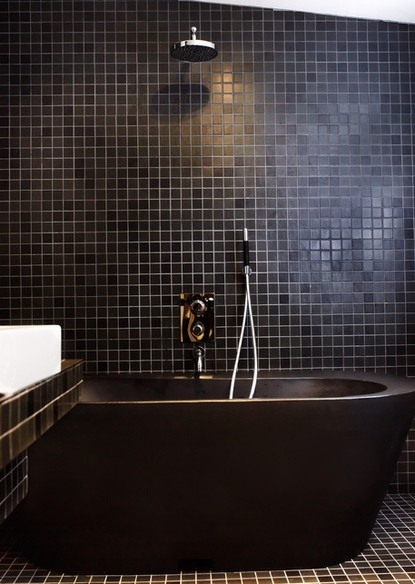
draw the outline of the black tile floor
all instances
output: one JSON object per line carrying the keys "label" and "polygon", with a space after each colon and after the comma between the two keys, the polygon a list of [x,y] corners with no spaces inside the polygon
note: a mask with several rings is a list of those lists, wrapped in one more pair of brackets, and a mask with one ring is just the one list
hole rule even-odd
{"label": "black tile floor", "polygon": [[398,584],[415,583],[415,495],[388,495],[382,508],[368,545],[364,552],[354,559],[329,568],[300,570],[260,572],[204,573],[193,573],[146,575],[98,575],[83,576],[65,575],[39,568],[27,562],[20,552],[11,533],[4,528],[0,528],[0,583],[5,584],[168,584],[172,583],[189,584],[294,584],[373,584],[377,583]]}

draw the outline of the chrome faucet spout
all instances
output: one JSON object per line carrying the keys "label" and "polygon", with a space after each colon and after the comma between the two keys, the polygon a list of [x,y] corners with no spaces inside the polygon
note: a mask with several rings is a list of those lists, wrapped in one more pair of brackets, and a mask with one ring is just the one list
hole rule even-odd
{"label": "chrome faucet spout", "polygon": [[205,349],[203,345],[199,344],[194,344],[192,353],[195,364],[195,366],[194,373],[197,378],[203,371],[204,367],[204,363]]}

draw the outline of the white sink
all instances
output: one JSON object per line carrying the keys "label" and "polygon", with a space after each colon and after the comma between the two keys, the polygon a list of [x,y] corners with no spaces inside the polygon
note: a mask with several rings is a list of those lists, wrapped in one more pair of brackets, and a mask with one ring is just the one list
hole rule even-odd
{"label": "white sink", "polygon": [[61,371],[61,327],[57,325],[35,325],[33,326],[0,326],[0,394],[10,395],[17,391],[42,380]]}

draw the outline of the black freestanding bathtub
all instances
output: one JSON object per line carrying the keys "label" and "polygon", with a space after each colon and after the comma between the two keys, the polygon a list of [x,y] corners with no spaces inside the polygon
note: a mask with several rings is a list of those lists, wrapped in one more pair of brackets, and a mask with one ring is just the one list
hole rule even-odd
{"label": "black freestanding bathtub", "polygon": [[29,493],[14,517],[28,556],[39,565],[71,573],[162,573],[199,570],[235,571],[319,567],[338,563],[357,555],[366,545],[415,411],[415,381],[393,377],[370,374],[303,372],[261,376],[255,400],[246,400],[250,382],[240,381],[235,392],[243,399],[227,400],[229,379],[208,377],[197,380],[183,377],[101,376],[86,378],[83,400],[29,450]]}

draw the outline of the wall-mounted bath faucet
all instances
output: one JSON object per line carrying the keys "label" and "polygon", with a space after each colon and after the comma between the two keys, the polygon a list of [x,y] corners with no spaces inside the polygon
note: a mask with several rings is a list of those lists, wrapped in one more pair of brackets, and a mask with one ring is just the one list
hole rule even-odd
{"label": "wall-mounted bath faucet", "polygon": [[204,364],[205,350],[204,343],[213,341],[215,337],[214,316],[214,294],[196,293],[182,293],[180,296],[180,321],[181,341],[193,343],[192,355],[194,360],[194,370],[195,376],[199,376],[204,369]]}
{"label": "wall-mounted bath faucet", "polygon": [[181,342],[203,343],[213,341],[215,336],[214,317],[214,294],[195,293],[189,294],[184,292],[180,296],[180,320]]}
{"label": "wall-mounted bath faucet", "polygon": [[203,372],[204,367],[204,363],[205,349],[203,345],[194,343],[193,348],[193,352],[192,350],[193,357],[195,364],[195,374],[196,376],[201,375],[199,374]]}

